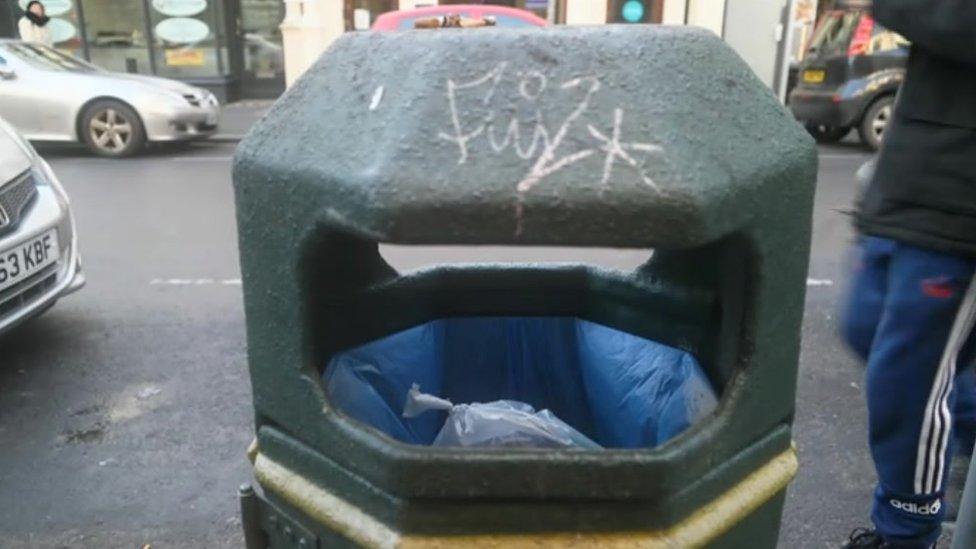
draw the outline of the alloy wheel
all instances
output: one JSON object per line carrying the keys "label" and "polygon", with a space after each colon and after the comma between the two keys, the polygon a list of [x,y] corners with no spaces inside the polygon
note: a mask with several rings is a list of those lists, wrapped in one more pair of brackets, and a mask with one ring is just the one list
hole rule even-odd
{"label": "alloy wheel", "polygon": [[133,131],[132,124],[122,113],[112,108],[106,108],[91,118],[89,130],[92,141],[97,147],[110,153],[116,154],[126,149],[131,140]]}
{"label": "alloy wheel", "polygon": [[889,123],[892,113],[892,105],[886,105],[878,111],[871,123],[871,129],[878,140],[880,142]]}

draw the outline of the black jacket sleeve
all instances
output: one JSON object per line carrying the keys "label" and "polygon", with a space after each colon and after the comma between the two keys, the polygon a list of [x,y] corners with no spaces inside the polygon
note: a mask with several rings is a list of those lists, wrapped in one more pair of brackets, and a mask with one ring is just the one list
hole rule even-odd
{"label": "black jacket sleeve", "polygon": [[976,0],[873,0],[873,16],[884,26],[897,32],[919,47],[933,54],[976,66]]}

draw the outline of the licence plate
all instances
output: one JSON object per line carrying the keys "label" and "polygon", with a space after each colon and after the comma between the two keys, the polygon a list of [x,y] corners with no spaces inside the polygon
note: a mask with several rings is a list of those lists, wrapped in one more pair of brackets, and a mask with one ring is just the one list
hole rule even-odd
{"label": "licence plate", "polygon": [[822,83],[825,79],[826,71],[822,70],[806,70],[803,74],[803,81],[809,83]]}
{"label": "licence plate", "polygon": [[14,247],[0,251],[0,291],[10,287],[32,276],[58,260],[60,256],[60,250],[56,230],[52,230]]}
{"label": "licence plate", "polygon": [[211,125],[216,125],[218,120],[217,114],[215,113],[208,113],[206,117],[206,124]]}

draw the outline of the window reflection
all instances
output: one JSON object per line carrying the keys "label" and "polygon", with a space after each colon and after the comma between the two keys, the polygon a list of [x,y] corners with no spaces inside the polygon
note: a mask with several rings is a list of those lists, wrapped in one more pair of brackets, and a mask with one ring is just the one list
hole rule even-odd
{"label": "window reflection", "polygon": [[[43,0],[47,14],[51,19],[48,24],[55,47],[62,51],[79,57],[83,57],[83,43],[79,34],[80,27],[78,13],[74,0]],[[16,19],[25,11],[29,0],[17,0]]]}
{"label": "window reflection", "polygon": [[145,20],[145,15],[142,2],[130,0],[82,0],[86,26],[86,38],[88,42],[89,58],[92,63],[108,70],[124,72],[151,72],[152,69],[147,46]]}
{"label": "window reflection", "polygon": [[223,33],[214,0],[150,0],[151,12],[150,21],[154,35],[153,49],[156,60],[157,73],[164,76],[180,78],[213,77],[220,75],[221,60],[218,53],[218,38]]}
{"label": "window reflection", "polygon": [[7,46],[8,50],[15,54],[26,63],[45,70],[88,73],[99,72],[99,69],[75,57],[40,44],[22,43],[14,43]]}
{"label": "window reflection", "polygon": [[243,41],[245,78],[257,80],[276,80],[284,78],[284,58],[280,25],[284,15],[284,3],[280,0],[242,0],[242,14],[241,18]]}

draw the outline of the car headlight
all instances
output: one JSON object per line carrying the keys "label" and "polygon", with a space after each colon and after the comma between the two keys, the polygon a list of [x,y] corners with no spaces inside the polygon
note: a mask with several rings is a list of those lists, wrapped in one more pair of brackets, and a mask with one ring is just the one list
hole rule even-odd
{"label": "car headlight", "polygon": [[168,92],[167,96],[174,106],[185,107],[187,103],[187,97],[186,95],[176,91]]}
{"label": "car headlight", "polygon": [[36,156],[31,169],[32,175],[37,186],[47,186],[52,188],[62,203],[66,207],[70,205],[70,201],[66,192],[46,161],[39,156]]}
{"label": "car headlight", "polygon": [[36,151],[29,141],[25,138],[4,120],[0,119],[0,131],[5,132],[10,135],[29,157],[31,161],[31,174],[36,186],[52,188],[61,203],[65,207],[69,206],[70,202],[66,192],[51,169],[49,165]]}
{"label": "car headlight", "polygon": [[31,171],[31,175],[37,186],[52,186],[51,182],[53,178],[47,169],[45,169],[44,165],[39,162],[35,162],[32,166]]}
{"label": "car headlight", "polygon": [[0,131],[7,133],[21,148],[29,158],[33,159],[39,157],[36,151],[29,141],[4,120],[0,119]]}

